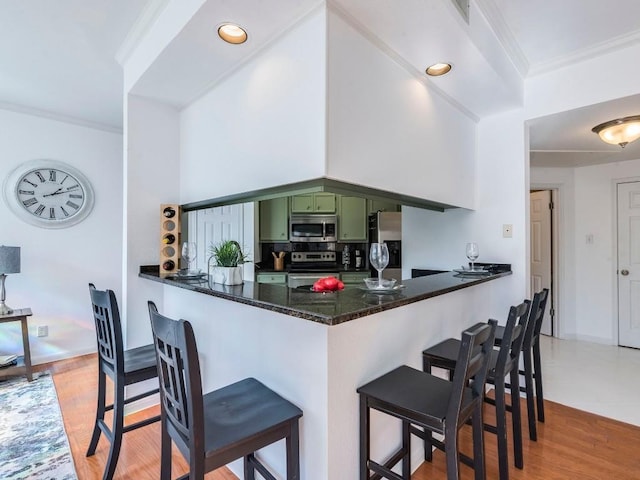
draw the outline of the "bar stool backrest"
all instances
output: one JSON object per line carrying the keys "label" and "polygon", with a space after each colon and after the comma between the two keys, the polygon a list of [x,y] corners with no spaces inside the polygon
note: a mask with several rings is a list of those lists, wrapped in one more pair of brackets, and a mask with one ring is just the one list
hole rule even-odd
{"label": "bar stool backrest", "polygon": [[96,330],[97,346],[100,362],[114,373],[124,369],[124,350],[120,317],[116,298],[113,290],[97,290],[94,284],[89,283],[89,287]]}
{"label": "bar stool backrest", "polygon": [[[506,372],[510,370],[511,363],[517,363],[521,352],[527,330],[529,318],[529,310],[532,303],[528,299],[519,305],[510,307],[508,317],[503,336],[501,340],[500,347],[496,364],[496,376],[505,376]],[[517,326],[521,327],[517,335],[515,335]]]}
{"label": "bar stool backrest", "polygon": [[452,382],[452,392],[447,411],[447,419],[456,418],[458,426],[467,419],[461,417],[461,408],[465,390],[469,385],[474,403],[483,401],[484,391],[490,355],[493,346],[497,321],[492,319],[486,324],[480,324],[462,332],[461,344]]}
{"label": "bar stool backrest", "polygon": [[162,408],[162,414],[166,416],[167,429],[170,436],[183,452],[188,449],[191,455],[204,457],[204,425],[203,400],[199,361],[195,337],[191,324],[185,320],[174,320],[159,314],[154,302],[148,302],[157,360]]}
{"label": "bar stool backrest", "polygon": [[534,338],[533,343],[537,342],[541,331],[542,325],[544,318],[544,314],[548,298],[549,290],[548,288],[544,288],[541,292],[538,292],[539,298],[539,307],[536,316],[535,326],[534,333]]}

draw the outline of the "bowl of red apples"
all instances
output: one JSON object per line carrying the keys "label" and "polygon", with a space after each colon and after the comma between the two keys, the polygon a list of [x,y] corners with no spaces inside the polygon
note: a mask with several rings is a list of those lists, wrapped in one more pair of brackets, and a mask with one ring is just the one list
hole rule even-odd
{"label": "bowl of red apples", "polygon": [[321,278],[314,283],[311,289],[315,292],[332,292],[342,290],[344,289],[344,283],[336,277],[331,276]]}

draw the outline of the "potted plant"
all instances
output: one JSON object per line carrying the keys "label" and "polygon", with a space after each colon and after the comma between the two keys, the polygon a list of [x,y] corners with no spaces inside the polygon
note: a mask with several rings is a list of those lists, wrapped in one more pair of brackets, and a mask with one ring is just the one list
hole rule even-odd
{"label": "potted plant", "polygon": [[209,249],[210,257],[208,263],[209,271],[209,275],[213,277],[213,283],[217,283],[227,285],[238,285],[243,283],[243,264],[248,261],[248,255],[244,254],[239,243],[234,240],[224,240],[216,244],[212,244]]}

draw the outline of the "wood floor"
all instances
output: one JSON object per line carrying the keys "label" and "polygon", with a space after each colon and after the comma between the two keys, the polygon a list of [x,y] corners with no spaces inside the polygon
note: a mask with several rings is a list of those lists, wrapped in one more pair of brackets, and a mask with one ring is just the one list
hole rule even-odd
{"label": "wood floor", "polygon": [[[529,442],[525,423],[524,454],[525,469],[520,470],[510,467],[511,480],[559,480],[563,479],[602,480],[606,479],[627,480],[640,480],[640,428],[550,402],[545,402],[546,423],[538,425],[538,442]],[[95,455],[89,458],[85,457],[95,413],[96,369],[96,355],[89,355],[39,366],[38,370],[49,369],[53,375],[79,480],[100,480],[108,451],[108,442],[101,440]],[[159,476],[160,438],[159,423],[127,433],[124,438],[115,479],[156,480]],[[443,452],[435,452],[433,463],[425,463],[412,475],[412,480],[446,479],[444,456]],[[486,433],[487,479],[498,479],[495,435]],[[189,470],[181,455],[174,450],[173,479]],[[229,470],[222,468],[207,475],[206,480],[229,480],[237,478]],[[471,453],[470,436],[465,426],[460,446],[462,451]],[[158,412],[155,408],[126,418],[128,422]],[[463,465],[461,480],[474,479],[472,470]],[[486,406],[487,419],[491,420],[492,407]],[[356,480],[352,479],[326,479],[331,480]]]}
{"label": "wood floor", "polygon": [[[94,354],[38,366],[36,370],[48,370],[52,373],[58,396],[66,430],[79,480],[101,480],[109,449],[109,443],[102,435],[94,456],[85,457],[91,436],[95,415],[97,384],[97,355]],[[158,480],[160,473],[160,424],[157,422],[151,425],[129,432],[124,435],[114,480]],[[188,465],[174,446],[172,478],[176,478],[188,472]],[[206,480],[237,480],[237,477],[224,467],[206,475]],[[136,421],[159,413],[159,407],[154,407],[142,412],[126,416],[125,425]],[[109,414],[107,424],[112,420]]]}

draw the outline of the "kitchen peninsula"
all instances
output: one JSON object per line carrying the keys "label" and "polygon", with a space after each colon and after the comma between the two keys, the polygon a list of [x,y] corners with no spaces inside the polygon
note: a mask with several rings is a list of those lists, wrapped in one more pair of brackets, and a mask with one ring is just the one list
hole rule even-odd
{"label": "kitchen peninsula", "polygon": [[[203,388],[208,391],[245,377],[256,377],[305,411],[301,423],[301,477],[307,480],[352,479],[358,476],[358,402],[356,387],[403,363],[420,369],[422,350],[447,337],[458,336],[465,327],[490,318],[491,299],[497,295],[508,272],[469,278],[450,272],[403,281],[405,287],[392,295],[371,294],[354,286],[338,292],[324,294],[276,285],[247,282],[239,286],[228,286],[163,278],[154,270],[142,267],[139,276],[150,281],[163,283],[163,314],[189,320],[195,329],[202,366]],[[400,429],[393,419],[372,416],[372,449],[383,457],[399,442]],[[278,472],[283,472],[284,445],[277,444],[260,453]],[[414,441],[414,469],[421,461],[421,444]],[[229,467],[240,476],[241,464],[235,463]]]}

